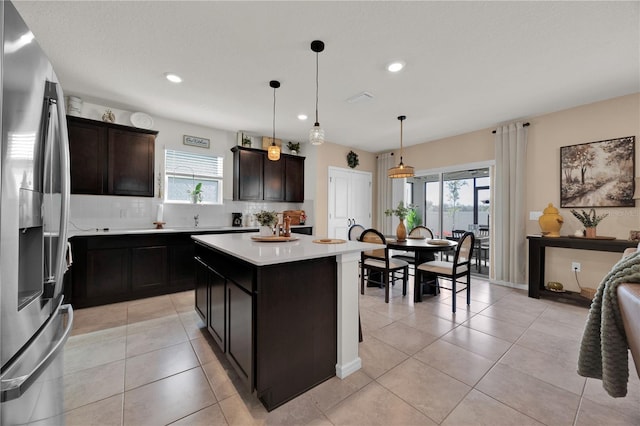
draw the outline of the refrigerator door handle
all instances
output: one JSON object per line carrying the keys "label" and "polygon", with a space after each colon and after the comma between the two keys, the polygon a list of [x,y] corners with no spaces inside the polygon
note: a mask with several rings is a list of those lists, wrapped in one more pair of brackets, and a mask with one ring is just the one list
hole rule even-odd
{"label": "refrigerator door handle", "polygon": [[[62,301],[58,307],[59,314],[67,313],[68,317],[66,326],[64,332],[60,338],[51,349],[28,374],[17,377],[1,380],[0,401],[4,402],[19,398],[31,385],[57,356],[63,348],[71,332],[73,324],[73,307],[69,304],[62,305]],[[47,327],[51,326],[56,321],[49,321]]]}

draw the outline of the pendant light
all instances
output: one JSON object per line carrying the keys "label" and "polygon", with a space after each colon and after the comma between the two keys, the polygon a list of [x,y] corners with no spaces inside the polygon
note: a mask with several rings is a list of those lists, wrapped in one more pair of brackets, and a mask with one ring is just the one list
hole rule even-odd
{"label": "pendant light", "polygon": [[275,140],[275,128],[276,106],[276,89],[280,87],[280,82],[275,80],[271,80],[269,84],[272,89],[273,87],[273,124],[272,143],[268,149],[268,159],[274,161],[278,161],[280,158],[281,151],[280,147],[276,145]]}
{"label": "pendant light", "polygon": [[414,168],[403,164],[403,146],[402,142],[403,138],[403,122],[407,117],[403,115],[397,117],[400,122],[400,162],[398,166],[390,168],[388,171],[388,178],[406,178],[414,176]]}
{"label": "pendant light", "polygon": [[324,143],[324,130],[320,126],[318,118],[318,89],[319,85],[318,72],[318,54],[323,51],[325,46],[323,41],[318,40],[314,40],[311,44],[311,50],[316,53],[316,92],[315,115],[315,123],[310,131],[309,136],[310,143],[313,145],[320,145]]}

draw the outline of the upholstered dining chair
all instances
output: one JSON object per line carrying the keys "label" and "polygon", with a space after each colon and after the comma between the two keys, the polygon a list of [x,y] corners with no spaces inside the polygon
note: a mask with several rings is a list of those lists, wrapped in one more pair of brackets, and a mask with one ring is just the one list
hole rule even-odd
{"label": "upholstered dining chair", "polygon": [[357,224],[353,224],[348,230],[348,239],[354,241],[358,241],[362,233],[365,229],[363,225]]}
{"label": "upholstered dining chair", "polygon": [[[475,243],[475,238],[473,233],[466,231],[458,241],[454,257],[452,262],[435,260],[423,263],[417,266],[417,269],[437,275],[437,287],[452,290],[453,295],[452,302],[452,312],[456,313],[456,294],[461,291],[467,289],[467,305],[470,305],[471,267],[471,260]],[[457,283],[459,278],[466,278],[465,288],[457,290]],[[441,277],[451,281],[451,288],[443,287],[440,284]],[[415,291],[421,291],[420,285],[423,283],[417,283]]]}
{"label": "upholstered dining chair", "polygon": [[[404,260],[390,258],[389,250],[386,246],[386,238],[378,231],[374,229],[367,229],[361,234],[360,241],[381,244],[385,245],[385,249],[376,249],[361,252],[360,274],[361,288],[361,294],[364,294],[365,282],[372,282],[376,284],[384,285],[385,291],[385,302],[389,303],[390,284],[396,281],[396,273],[400,271],[402,272],[403,297],[406,295],[408,276],[408,263]],[[377,272],[377,274],[372,273]]]}
{"label": "upholstered dining chair", "polygon": [[[415,227],[411,230],[409,234],[409,238],[425,238],[433,239],[433,232],[428,228],[424,226],[420,225]],[[411,265],[415,266],[415,252],[402,251],[392,256],[394,259],[398,259],[403,260],[407,262]],[[411,268],[410,269],[410,275],[412,275]],[[436,259],[432,258],[431,260]]]}
{"label": "upholstered dining chair", "polygon": [[489,237],[490,235],[488,227],[480,227],[477,233],[478,238],[476,244],[477,253],[475,254],[477,271],[480,272],[481,270],[482,261],[484,261],[485,268],[488,264],[488,260],[490,245]]}

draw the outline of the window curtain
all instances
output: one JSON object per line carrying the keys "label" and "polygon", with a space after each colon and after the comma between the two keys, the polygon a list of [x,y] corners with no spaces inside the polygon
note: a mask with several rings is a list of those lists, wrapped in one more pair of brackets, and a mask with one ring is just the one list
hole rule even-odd
{"label": "window curtain", "polygon": [[525,191],[527,130],[521,121],[496,128],[495,139],[495,152],[496,160],[494,230],[495,246],[491,246],[494,252],[494,262],[495,280],[507,284],[523,285],[527,282],[526,265],[526,232]]}
{"label": "window curtain", "polygon": [[392,203],[393,190],[392,189],[392,179],[388,178],[388,169],[394,166],[394,158],[393,153],[385,153],[377,156],[377,188],[376,219],[377,217],[375,228],[380,231],[383,235],[395,234],[392,230],[392,217],[385,216],[384,212]]}

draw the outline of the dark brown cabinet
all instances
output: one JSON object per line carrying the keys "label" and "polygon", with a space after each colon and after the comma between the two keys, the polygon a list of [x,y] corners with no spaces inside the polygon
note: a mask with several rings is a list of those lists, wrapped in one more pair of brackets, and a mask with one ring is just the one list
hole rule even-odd
{"label": "dark brown cabinet", "polygon": [[142,129],[70,116],[66,119],[68,125],[71,172],[71,192],[78,194],[113,195],[146,196],[153,197],[154,191],[155,139],[157,131]]}
{"label": "dark brown cabinet", "polygon": [[[320,383],[334,376],[337,357],[337,266],[335,257],[331,257],[264,266],[256,266],[196,241],[195,256],[198,269],[196,283],[196,308],[208,325],[209,331],[250,391],[254,390],[267,409],[271,410]],[[208,297],[209,307],[202,306]]]}
{"label": "dark brown cabinet", "polygon": [[74,272],[72,276],[72,302],[75,307],[88,307],[187,290],[194,288],[193,243],[189,234],[166,234],[158,235],[141,234],[133,235],[77,236],[70,238],[74,262]]}
{"label": "dark brown cabinet", "polygon": [[234,155],[233,194],[234,200],[249,201],[271,201],[304,202],[304,157],[282,154],[280,160],[276,161],[268,160],[266,151],[237,146],[231,149]]}

